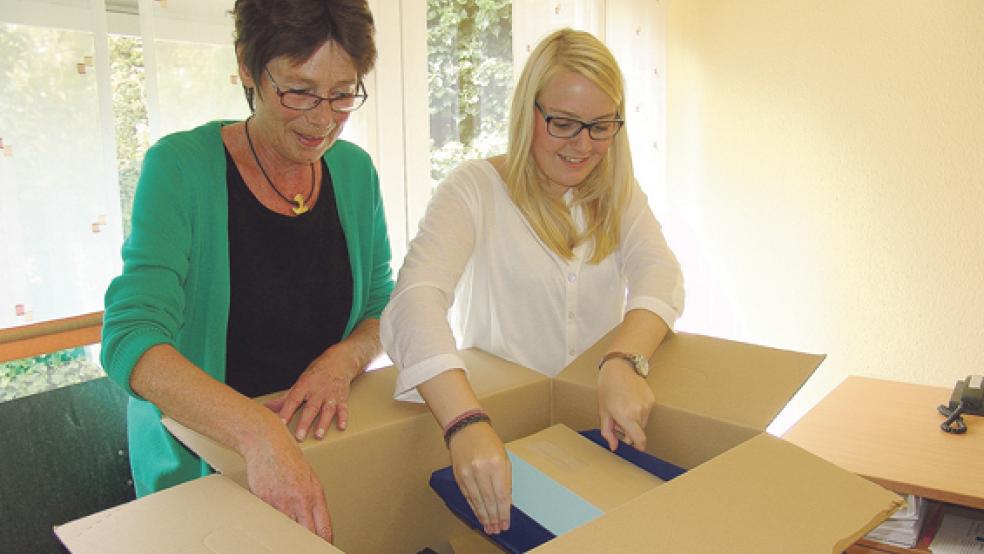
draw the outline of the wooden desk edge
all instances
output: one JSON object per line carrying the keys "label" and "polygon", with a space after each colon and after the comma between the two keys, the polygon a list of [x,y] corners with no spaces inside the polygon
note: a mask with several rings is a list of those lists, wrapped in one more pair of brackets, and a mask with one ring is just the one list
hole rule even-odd
{"label": "wooden desk edge", "polygon": [[911,494],[922,497],[926,499],[958,505],[976,509],[984,509],[984,498],[948,491],[914,485],[910,483],[903,483],[859,473],[860,476],[898,494]]}

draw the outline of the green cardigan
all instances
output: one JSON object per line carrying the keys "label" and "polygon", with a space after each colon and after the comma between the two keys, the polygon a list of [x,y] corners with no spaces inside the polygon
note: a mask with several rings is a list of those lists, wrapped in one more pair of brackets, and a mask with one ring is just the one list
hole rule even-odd
{"label": "green cardigan", "polygon": [[[161,414],[157,407],[135,394],[129,384],[132,368],[150,346],[169,343],[194,364],[219,381],[225,380],[227,324],[230,300],[226,160],[220,131],[224,122],[215,121],[192,130],[169,135],[150,148],[145,157],[133,207],[132,230],[122,249],[123,270],[106,291],[101,356],[104,371],[130,394],[128,409],[129,456],[138,497],[210,473],[208,465],[178,442],[160,423]],[[357,324],[367,318],[379,318],[392,290],[391,256],[377,174],[369,156],[357,146],[339,139],[324,155],[334,186],[340,219],[345,235],[353,278],[353,304],[344,335],[348,336]]]}

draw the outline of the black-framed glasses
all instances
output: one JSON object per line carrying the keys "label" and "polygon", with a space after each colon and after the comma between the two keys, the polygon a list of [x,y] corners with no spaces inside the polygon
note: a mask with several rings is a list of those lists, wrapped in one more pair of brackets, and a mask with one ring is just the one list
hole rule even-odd
{"label": "black-framed glasses", "polygon": [[300,111],[309,111],[320,105],[323,101],[327,101],[334,112],[346,113],[355,111],[364,104],[368,96],[362,81],[360,80],[355,87],[353,92],[346,92],[338,93],[328,97],[322,97],[312,93],[296,90],[283,90],[276,82],[268,68],[264,68],[276,92],[279,97],[282,105],[287,108]]}
{"label": "black-framed glasses", "polygon": [[620,130],[624,124],[624,119],[619,118],[599,120],[587,122],[574,118],[548,115],[539,103],[535,101],[535,106],[542,116],[546,125],[547,132],[552,136],[563,139],[573,139],[584,129],[588,129],[589,137],[593,140],[606,140],[615,136]]}

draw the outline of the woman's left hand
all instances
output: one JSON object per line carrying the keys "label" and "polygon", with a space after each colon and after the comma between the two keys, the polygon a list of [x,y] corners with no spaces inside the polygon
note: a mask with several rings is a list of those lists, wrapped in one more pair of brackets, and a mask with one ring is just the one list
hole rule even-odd
{"label": "woman's left hand", "polygon": [[311,363],[285,395],[266,403],[267,407],[274,411],[287,424],[299,409],[301,413],[295,431],[295,437],[299,442],[305,439],[312,425],[316,421],[314,434],[317,439],[322,439],[334,419],[339,430],[343,430],[347,427],[348,413],[347,403],[352,379],[361,373],[362,367],[353,367],[353,361],[348,360],[329,349]]}
{"label": "woman's left hand", "polygon": [[625,443],[634,446],[637,450],[644,451],[646,447],[646,437],[645,430],[655,398],[651,389],[645,379],[636,374],[631,367],[616,360],[605,364],[599,372],[598,388],[599,413],[601,425],[601,433],[608,443],[610,450],[617,449],[619,434]]}

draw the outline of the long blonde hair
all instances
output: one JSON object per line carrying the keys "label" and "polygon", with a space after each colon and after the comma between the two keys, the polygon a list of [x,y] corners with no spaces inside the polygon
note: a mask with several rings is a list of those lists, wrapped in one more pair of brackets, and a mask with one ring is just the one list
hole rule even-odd
{"label": "long blonde hair", "polygon": [[606,154],[581,185],[574,189],[572,207],[581,205],[587,226],[579,234],[569,209],[563,200],[547,194],[547,178],[539,168],[531,152],[536,113],[534,103],[542,90],[561,72],[572,71],[585,77],[601,89],[617,105],[616,112],[623,119],[626,113],[623,77],[616,61],[605,45],[589,33],[562,28],[543,39],[531,53],[515,87],[509,119],[509,142],[506,161],[507,187],[510,195],[540,239],[553,251],[566,260],[573,258],[573,248],[589,240],[594,243],[590,263],[598,263],[618,248],[621,216],[630,193],[634,177],[628,141],[624,130],[616,135]]}

